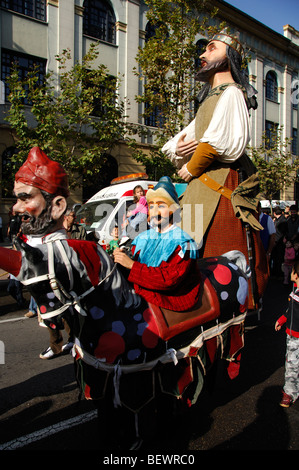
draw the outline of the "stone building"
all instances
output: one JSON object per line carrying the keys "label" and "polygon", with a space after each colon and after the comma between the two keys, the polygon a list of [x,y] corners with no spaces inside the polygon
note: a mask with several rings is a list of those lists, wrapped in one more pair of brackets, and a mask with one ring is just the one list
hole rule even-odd
{"label": "stone building", "polygon": [[[1,93],[0,98],[0,179],[4,167],[15,147],[15,141],[7,123],[4,118],[8,105],[5,78],[9,73],[11,61],[16,57],[23,72],[33,63],[38,63],[45,71],[52,70],[58,74],[58,64],[54,57],[68,47],[71,51],[73,62],[80,60],[88,49],[91,42],[100,41],[98,60],[108,67],[110,75],[123,75],[120,91],[122,98],[127,97],[131,105],[125,112],[130,122],[144,124],[140,120],[139,106],[134,98],[138,94],[140,84],[133,72],[136,62],[138,47],[144,43],[147,22],[146,13],[146,6],[142,0],[27,0],[26,2],[17,0],[0,0]],[[239,31],[241,40],[252,58],[248,68],[251,83],[258,91],[259,108],[251,115],[252,138],[250,144],[257,147],[260,143],[263,131],[268,131],[271,126],[283,126],[284,137],[293,137],[292,152],[298,154],[299,48],[299,32],[289,25],[284,26],[282,34],[277,33],[239,10],[220,0],[207,3],[219,8],[219,18],[224,19],[233,31]],[[118,144],[111,153],[111,157],[113,177],[141,171],[141,165],[131,158],[129,149],[123,144]],[[13,198],[2,198],[0,205],[0,214],[6,224],[8,220],[8,212],[13,203]],[[291,188],[280,198],[299,199],[296,188]],[[82,202],[82,195],[80,191],[72,195],[72,202]],[[149,131],[149,138],[141,143],[146,149],[152,143]]]}

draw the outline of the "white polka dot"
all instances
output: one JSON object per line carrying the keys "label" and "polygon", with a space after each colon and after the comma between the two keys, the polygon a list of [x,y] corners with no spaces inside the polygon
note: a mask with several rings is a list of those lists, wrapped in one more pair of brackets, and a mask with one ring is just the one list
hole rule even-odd
{"label": "white polka dot", "polygon": [[222,291],[220,295],[220,296],[222,300],[226,300],[228,297],[228,292],[224,291]]}

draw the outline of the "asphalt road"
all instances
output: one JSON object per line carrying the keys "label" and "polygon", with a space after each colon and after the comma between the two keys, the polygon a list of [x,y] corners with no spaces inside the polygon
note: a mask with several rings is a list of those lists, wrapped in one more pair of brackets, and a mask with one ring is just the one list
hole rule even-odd
{"label": "asphalt road", "polygon": [[[154,440],[145,447],[146,452],[165,452],[175,450],[179,453],[202,451],[239,450],[244,451],[299,450],[299,401],[288,409],[281,408],[279,404],[284,377],[285,331],[274,332],[274,322],[286,307],[289,288],[284,287],[281,280],[271,278],[264,298],[264,308],[259,322],[255,314],[247,319],[245,333],[245,346],[242,352],[240,375],[234,380],[225,379],[220,367],[213,390],[206,388],[197,403],[175,428],[171,427],[163,440]],[[0,340],[4,345],[4,363],[0,363],[0,450],[52,450],[103,452],[98,432],[98,422],[93,401],[79,400],[71,355],[61,356],[49,361],[39,359],[39,353],[48,346],[48,331],[39,326],[37,318],[25,319],[24,314],[27,310],[18,311],[16,303],[6,292],[6,284],[1,280],[0,291]]]}

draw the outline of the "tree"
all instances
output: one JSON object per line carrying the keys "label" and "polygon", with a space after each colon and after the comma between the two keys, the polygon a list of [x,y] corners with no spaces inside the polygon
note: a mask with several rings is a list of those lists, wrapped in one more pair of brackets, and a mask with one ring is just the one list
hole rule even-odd
{"label": "tree", "polygon": [[[125,131],[124,114],[124,104],[118,97],[119,79],[109,76],[107,68],[103,65],[93,68],[93,64],[98,55],[97,45],[93,43],[81,63],[76,63],[73,67],[69,67],[71,55],[69,50],[65,50],[55,58],[59,63],[59,92],[55,86],[55,76],[53,72],[48,73],[42,83],[39,83],[39,71],[35,66],[22,81],[19,77],[18,64],[14,64],[8,83],[10,92],[8,99],[11,105],[6,118],[16,134],[18,153],[13,156],[10,170],[13,174],[26,158],[30,149],[34,146],[39,146],[51,158],[61,163],[67,171],[70,181],[70,187],[81,185],[100,177],[101,167],[105,164],[106,156],[117,142],[124,137]],[[29,113],[26,104],[31,106]]]}
{"label": "tree", "polygon": [[[156,128],[151,130],[155,141],[155,147],[151,150],[150,155],[145,155],[140,149],[134,152],[135,158],[146,166],[147,171],[152,178],[157,178],[165,174],[172,176],[175,171],[175,167],[163,153],[159,150],[168,139],[182,129],[190,119],[190,114],[194,112],[196,99],[199,91],[199,82],[195,82],[194,77],[198,64],[195,59],[200,55],[196,41],[196,37],[200,32],[207,37],[215,32],[215,28],[207,25],[208,18],[203,16],[202,12],[205,2],[197,0],[144,0],[148,8],[147,17],[149,27],[144,47],[140,48],[136,58],[139,68],[134,70],[142,84],[142,94],[136,97],[138,103],[144,106],[142,116],[146,124],[150,122]],[[140,126],[139,133],[144,132],[144,128]],[[216,11],[211,14],[215,15]]]}
{"label": "tree", "polygon": [[264,198],[270,201],[274,199],[277,192],[285,189],[295,182],[299,165],[299,158],[293,156],[290,150],[291,139],[287,138],[283,139],[283,127],[272,128],[269,135],[263,134],[262,139],[262,144],[257,148],[249,147],[249,154],[259,173],[260,187],[261,192],[264,196]]}

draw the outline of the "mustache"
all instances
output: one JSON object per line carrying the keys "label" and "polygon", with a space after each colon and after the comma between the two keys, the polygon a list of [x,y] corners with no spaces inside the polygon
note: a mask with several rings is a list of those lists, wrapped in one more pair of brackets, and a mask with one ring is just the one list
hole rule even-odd
{"label": "mustache", "polygon": [[217,72],[225,71],[229,70],[229,62],[227,57],[222,58],[224,59],[214,61],[210,61],[206,59],[203,57],[201,60],[202,67],[201,68],[195,75],[195,80],[207,82],[210,78],[211,76]]}
{"label": "mustache", "polygon": [[21,231],[26,235],[42,235],[50,228],[55,225],[55,221],[53,219],[51,215],[52,209],[51,204],[48,204],[39,216],[34,216],[26,211],[18,216],[22,217],[21,218],[22,223],[21,224]]}
{"label": "mustache", "polygon": [[172,212],[169,216],[165,217],[163,217],[159,214],[151,216],[150,217],[150,225],[151,223],[162,224],[173,223],[173,214]]}

